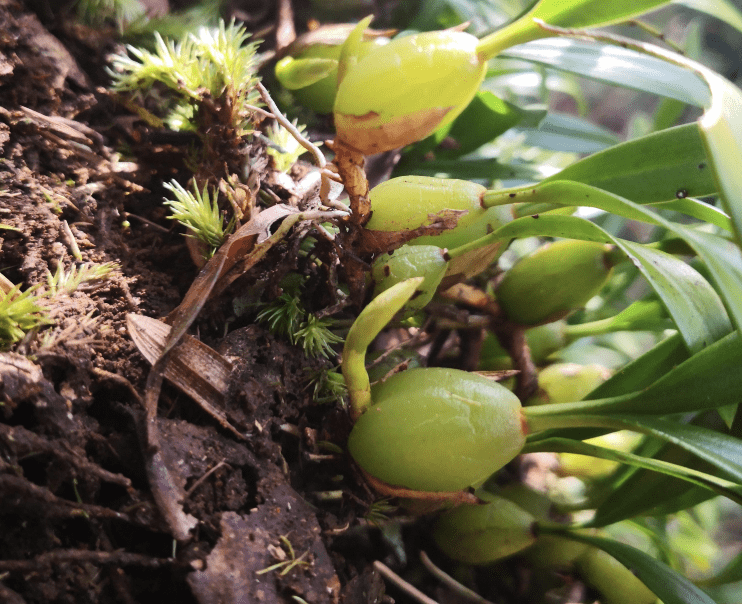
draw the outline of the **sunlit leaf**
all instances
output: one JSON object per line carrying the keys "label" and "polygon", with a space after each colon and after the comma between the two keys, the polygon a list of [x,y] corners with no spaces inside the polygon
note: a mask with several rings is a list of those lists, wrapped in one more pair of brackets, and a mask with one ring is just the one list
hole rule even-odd
{"label": "sunlit leaf", "polygon": [[742,32],[742,14],[736,6],[731,2],[727,0],[672,0],[674,4],[682,5],[717,18],[727,24]]}
{"label": "sunlit leaf", "polygon": [[535,41],[507,50],[502,57],[526,60],[542,65],[607,83],[680,101],[684,103],[701,107],[708,103],[709,91],[703,80],[682,67],[669,63],[658,58],[613,45],[562,38]]}
{"label": "sunlit leaf", "polygon": [[548,114],[537,129],[519,130],[526,133],[525,144],[555,151],[581,153],[594,153],[615,145],[619,142],[618,137],[610,131],[596,126],[585,120],[572,116],[556,114]]}
{"label": "sunlit leaf", "polygon": [[640,204],[675,200],[679,197],[702,197],[716,193],[718,188],[708,164],[708,158],[698,128],[694,123],[665,130],[620,144],[590,156],[568,167],[544,181],[569,180],[591,185]]}
{"label": "sunlit leaf", "polygon": [[549,25],[568,28],[600,27],[624,21],[669,3],[669,0],[625,0],[610,2],[602,0],[540,0],[528,12],[512,23],[481,40],[477,50],[480,55],[489,58],[512,46],[552,35],[538,26],[536,20],[542,21]]}

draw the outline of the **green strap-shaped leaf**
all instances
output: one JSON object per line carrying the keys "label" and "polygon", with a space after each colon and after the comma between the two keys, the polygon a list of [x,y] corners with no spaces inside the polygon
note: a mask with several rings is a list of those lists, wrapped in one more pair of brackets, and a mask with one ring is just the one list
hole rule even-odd
{"label": "green strap-shaped leaf", "polygon": [[676,224],[672,229],[678,234],[693,248],[709,270],[725,302],[730,314],[739,329],[742,325],[742,254],[737,246],[730,241],[708,233]]}
{"label": "green strap-shaped leaf", "polygon": [[464,111],[456,118],[448,131],[448,136],[457,141],[458,145],[457,149],[438,149],[435,154],[441,159],[452,159],[468,154],[484,144],[491,141],[504,132],[517,124],[522,118],[524,114],[518,107],[502,100],[488,90],[480,90]]}
{"label": "green strap-shaped leaf", "polygon": [[668,4],[670,0],[616,0],[609,2],[602,0],[540,0],[528,12],[512,23],[482,39],[476,51],[485,59],[491,58],[511,46],[553,35],[540,28],[534,20],[540,20],[550,25],[567,28],[600,27],[620,22],[650,11],[663,5]]}
{"label": "green strap-shaped leaf", "polygon": [[[687,579],[683,577],[664,564],[635,548],[613,540],[577,533],[546,529],[542,527],[540,532],[552,532],[573,540],[583,542],[601,549],[613,557],[622,564],[633,571],[640,580],[666,604],[715,604],[711,598]],[[622,586],[615,586],[620,590]]]}
{"label": "green strap-shaped leaf", "polygon": [[701,136],[695,123],[668,129],[616,145],[579,161],[544,181],[573,181],[590,185],[641,204],[675,200],[679,197],[700,197],[717,193],[718,187],[713,176]]}
{"label": "green strap-shaped leaf", "polygon": [[[690,493],[693,502],[698,501],[701,490],[704,500],[712,496],[708,489],[697,487],[668,476],[646,471],[638,471],[630,476],[616,488],[612,489],[595,513],[590,526],[601,527],[633,517],[653,515],[653,510],[666,508],[681,499],[686,501]],[[684,451],[679,452],[675,451],[679,455],[686,454],[686,458],[678,457],[674,462],[683,467],[704,463]],[[686,508],[675,507],[675,511]]]}
{"label": "green strap-shaped leaf", "polygon": [[681,465],[675,464],[659,459],[647,458],[590,444],[585,442],[564,438],[550,438],[538,442],[536,447],[526,447],[523,452],[539,452],[546,451],[560,453],[569,453],[599,458],[617,462],[645,469],[682,480],[707,489],[724,496],[742,505],[742,487],[728,480]]}
{"label": "green strap-shaped leaf", "polygon": [[658,58],[613,45],[562,38],[535,41],[528,44],[509,49],[501,56],[528,61],[609,84],[632,89],[676,100],[686,104],[702,107],[708,103],[709,91],[702,79],[681,66],[670,64]]}
{"label": "green strap-shaped leaf", "polygon": [[[738,245],[742,242],[742,204],[739,197],[742,186],[742,104],[742,91],[723,77],[699,63],[670,51],[652,45],[637,42],[628,44],[622,40],[621,45],[664,60],[671,64],[684,67],[704,80],[710,92],[710,99],[706,104],[706,109],[697,124],[710,161],[710,165],[725,209],[731,218]],[[742,326],[742,317],[733,310],[732,314],[738,327]],[[682,196],[697,196],[682,187]],[[628,195],[632,199],[640,200],[642,198]]]}
{"label": "green strap-shaped leaf", "polygon": [[718,295],[704,278],[694,269],[682,261],[666,253],[635,243],[623,240],[615,239],[616,243],[627,253],[635,264],[639,262],[640,271],[661,298],[686,342],[691,353],[697,352],[727,334],[732,329],[722,302]]}
{"label": "green strap-shaped leaf", "polygon": [[712,161],[712,167],[721,191],[721,197],[725,207],[732,220],[738,243],[742,242],[742,203],[739,198],[742,190],[742,146],[742,93],[737,87],[714,72],[704,68],[703,73],[710,87],[712,95],[711,104],[698,123],[705,144]]}
{"label": "green strap-shaped leaf", "polygon": [[[638,391],[652,384],[658,379],[689,358],[689,354],[680,334],[676,333],[658,344],[642,355],[622,368],[610,378],[586,396],[583,400],[592,400],[619,396]],[[546,438],[557,437],[565,437],[582,440],[603,434],[607,431],[578,428],[573,428],[550,430],[529,434],[528,443],[535,443]]]}
{"label": "green strap-shaped leaf", "polygon": [[489,182],[499,179],[535,180],[541,176],[535,168],[527,164],[520,165],[516,164],[512,165],[501,164],[495,158],[476,158],[471,160],[461,159],[446,159],[418,162],[413,165],[405,166],[395,172],[395,176],[410,174],[443,178],[452,178],[470,180],[484,180]]}
{"label": "green strap-shaped leaf", "polygon": [[[535,430],[562,427],[596,427],[617,430],[628,429],[651,436],[678,446],[714,466],[721,476],[732,481],[738,485],[742,485],[742,441],[734,437],[705,428],[652,416],[622,415],[618,414],[594,415],[583,414],[565,415],[536,415],[530,412],[540,408],[529,407],[524,410],[530,426]],[[562,405],[551,405],[555,407]]]}
{"label": "green strap-shaped leaf", "polygon": [[665,374],[689,358],[689,354],[679,333],[664,340],[642,355],[619,370],[610,378],[585,397],[585,400],[611,397],[625,394],[629,392],[638,391],[652,384],[661,376]]}
{"label": "green strap-shaped leaf", "polygon": [[673,3],[687,7],[709,15],[715,17],[742,32],[742,14],[736,6],[731,2],[727,0],[673,0]]}
{"label": "green strap-shaped leaf", "polygon": [[[537,219],[530,217],[518,219],[500,228],[492,236],[505,238],[544,235],[596,241],[611,241],[621,248],[639,269],[662,300],[691,352],[697,352],[730,332],[731,326],[722,302],[717,293],[697,271],[675,257],[651,248],[614,237],[593,223],[576,217],[543,215]],[[560,197],[569,199],[567,191],[572,190],[572,200],[576,197],[573,187],[563,187],[556,182],[554,187]],[[634,212],[636,208],[646,212],[641,206],[627,207],[623,215],[629,213],[633,217],[642,215]],[[606,206],[612,206],[616,200],[608,196]],[[595,196],[595,189],[585,195]],[[588,198],[586,205],[593,205]]]}
{"label": "green strap-shaped leaf", "polygon": [[632,413],[643,416],[691,412],[706,409],[714,409],[742,401],[742,341],[738,332],[734,332],[695,354],[644,389],[628,394],[613,397],[530,407],[523,411],[527,416],[541,422],[542,416],[546,423],[559,415]]}
{"label": "green strap-shaped leaf", "polygon": [[551,25],[568,28],[601,27],[620,22],[650,11],[668,3],[668,0],[616,0],[610,3],[602,0],[542,0],[526,15],[532,19],[538,18]]}
{"label": "green strap-shaped leaf", "polygon": [[518,129],[526,135],[524,144],[541,148],[565,152],[586,153],[595,153],[615,145],[619,142],[618,137],[613,133],[579,117],[555,114],[548,114],[535,129]]}
{"label": "green strap-shaped leaf", "polygon": [[732,232],[732,224],[730,218],[726,213],[711,205],[696,199],[690,198],[680,198],[672,201],[652,204],[653,207],[675,211],[719,227],[727,231]]}

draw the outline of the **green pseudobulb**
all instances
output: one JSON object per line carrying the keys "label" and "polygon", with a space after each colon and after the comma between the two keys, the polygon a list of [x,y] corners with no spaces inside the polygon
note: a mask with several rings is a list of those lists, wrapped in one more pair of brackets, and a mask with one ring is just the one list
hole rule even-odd
{"label": "green pseudobulb", "polygon": [[[499,206],[487,209],[481,207],[481,196],[487,190],[482,186],[468,181],[417,176],[405,176],[391,179],[376,186],[370,192],[372,216],[366,225],[366,229],[388,232],[412,230],[432,223],[435,217],[457,212],[455,227],[437,234],[418,237],[411,241],[409,245],[433,245],[450,250],[469,243],[486,235],[512,220],[511,206]],[[506,241],[495,241],[450,260],[445,277],[470,278],[483,270],[498,258],[504,249]]]}
{"label": "green pseudobulb", "polygon": [[[338,86],[338,67],[342,46],[353,29],[353,25],[333,25],[323,27],[301,36],[287,49],[290,54],[284,57],[276,64],[275,73],[278,80],[285,88],[291,90],[298,103],[318,113],[332,113]],[[358,57],[362,58],[376,48],[388,43],[389,39],[372,30],[366,30],[364,38],[358,46]]]}
{"label": "green pseudobulb", "polygon": [[537,540],[533,529],[535,518],[516,504],[504,498],[493,496],[490,502],[477,506],[463,505],[443,513],[436,522],[433,534],[434,539],[439,548],[450,558],[469,564],[481,565],[491,563],[521,551],[532,545]]}
{"label": "green pseudobulb", "polygon": [[562,240],[545,246],[516,263],[506,274],[496,289],[496,298],[501,308],[510,321],[519,325],[532,326],[561,319],[573,310],[581,307],[601,290],[610,277],[613,265],[617,260],[613,246],[596,242],[568,240]]}
{"label": "green pseudobulb", "polygon": [[433,297],[446,272],[448,264],[442,249],[431,245],[423,245],[415,246],[405,245],[391,253],[382,255],[373,263],[371,275],[375,284],[374,292],[375,296],[396,284],[413,277],[424,277],[423,283],[419,286],[415,296],[408,301],[406,305],[407,309],[419,309],[424,307]]}
{"label": "green pseudobulb", "polygon": [[399,373],[372,388],[372,404],[358,419],[349,437],[348,448],[355,461],[369,474],[390,485],[423,491],[453,492],[479,484],[517,455],[525,443],[525,427],[518,398],[504,386],[480,376],[459,370],[440,368],[424,368]]}
{"label": "green pseudobulb", "polygon": [[369,155],[405,146],[425,138],[436,129],[453,121],[473,98],[486,73],[487,63],[477,53],[478,39],[468,33],[452,31],[433,31],[397,38],[361,58],[345,75],[339,85],[333,112],[338,139],[363,154]]}

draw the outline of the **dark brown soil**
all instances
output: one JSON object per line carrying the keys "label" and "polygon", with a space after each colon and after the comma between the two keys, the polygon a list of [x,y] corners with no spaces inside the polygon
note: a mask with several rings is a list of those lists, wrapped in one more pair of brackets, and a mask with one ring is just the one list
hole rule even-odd
{"label": "dark brown soil", "polygon": [[[200,337],[232,363],[224,412],[241,437],[236,436],[171,385],[164,385],[154,426],[159,439],[157,450],[147,449],[143,397],[149,366],[129,336],[127,314],[163,318],[179,304],[197,274],[180,231],[165,217],[161,182],[182,173],[187,146],[143,139],[147,128],[106,93],[105,56],[115,49],[115,31],[86,30],[40,2],[36,14],[20,0],[1,0],[0,11],[0,222],[13,230],[0,230],[0,269],[10,281],[24,289],[47,282],[47,274],[95,263],[117,262],[119,268],[107,278],[55,297],[49,308],[55,325],[28,337],[0,359],[0,603],[119,603],[378,602],[384,587],[370,565],[382,548],[375,528],[354,533],[373,499],[343,454],[329,454],[317,442],[343,444],[349,426],[339,406],[314,404],[309,375],[329,363],[307,359],[302,351],[248,321],[233,323],[225,339],[225,322],[231,315],[229,295],[212,303],[195,325]],[[191,530],[173,536],[173,514]],[[128,149],[127,163],[119,160],[116,151]],[[274,16],[266,9],[261,27]]]}

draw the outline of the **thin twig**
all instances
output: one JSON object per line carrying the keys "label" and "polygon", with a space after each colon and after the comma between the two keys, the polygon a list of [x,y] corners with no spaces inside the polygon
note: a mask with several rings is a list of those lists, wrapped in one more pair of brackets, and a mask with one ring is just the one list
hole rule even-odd
{"label": "thin twig", "polygon": [[171,229],[166,228],[145,218],[138,215],[127,212],[124,212],[124,216],[126,219],[133,218],[140,221],[145,224],[151,227],[164,233],[170,233]]}
{"label": "thin twig", "polygon": [[79,261],[83,261],[83,258],[75,238],[66,220],[62,220],[61,223],[62,230],[68,240],[71,252],[74,258]]}
{"label": "thin twig", "polygon": [[268,106],[274,117],[298,142],[302,146],[313,155],[316,165],[320,168],[321,176],[320,198],[322,203],[329,207],[333,207],[337,209],[347,209],[344,205],[334,200],[330,199],[329,195],[331,188],[329,178],[324,169],[328,163],[319,148],[302,135],[299,131],[281,112],[278,108],[265,87],[261,83],[257,83],[257,87],[265,104]]}
{"label": "thin twig", "polygon": [[411,597],[424,604],[438,604],[436,601],[429,597],[409,583],[403,579],[383,563],[378,560],[374,562],[374,569],[388,581],[392,583]]}
{"label": "thin twig", "polygon": [[184,496],[183,501],[185,501],[190,498],[191,495],[206,479],[220,468],[225,466],[229,467],[229,464],[227,464],[225,459],[223,459],[209,470],[194,483],[186,492]]}
{"label": "thin twig", "polygon": [[420,551],[420,560],[429,572],[458,595],[468,599],[478,604],[493,604],[475,592],[462,584],[435,565],[424,551]]}
{"label": "thin twig", "polygon": [[61,563],[72,562],[122,566],[134,566],[156,568],[173,564],[174,560],[170,559],[156,558],[140,554],[121,551],[108,552],[102,551],[76,550],[54,550],[40,555],[35,558],[27,560],[0,560],[0,571],[19,572],[41,571]]}
{"label": "thin twig", "polygon": [[432,318],[428,317],[424,323],[413,336],[405,340],[401,340],[396,344],[386,350],[373,361],[367,365],[367,368],[375,367],[383,362],[396,351],[404,348],[408,348],[423,343],[428,335],[426,330],[432,322]]}
{"label": "thin twig", "polygon": [[323,169],[327,163],[326,159],[317,146],[312,143],[301,134],[294,124],[291,123],[280,111],[264,86],[258,82],[257,87],[263,100],[269,108],[274,117],[282,126],[288,130],[297,141],[314,156],[315,162],[319,168]]}

